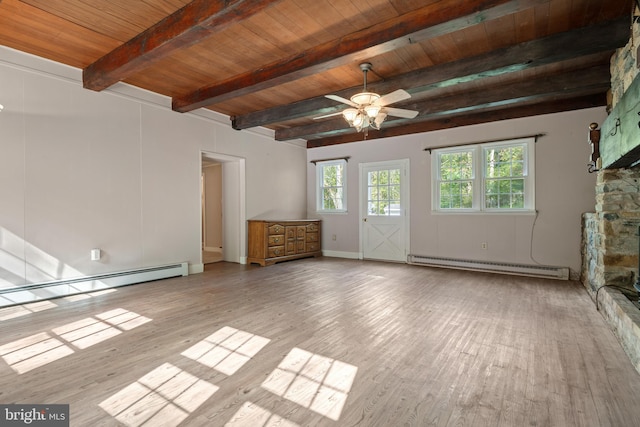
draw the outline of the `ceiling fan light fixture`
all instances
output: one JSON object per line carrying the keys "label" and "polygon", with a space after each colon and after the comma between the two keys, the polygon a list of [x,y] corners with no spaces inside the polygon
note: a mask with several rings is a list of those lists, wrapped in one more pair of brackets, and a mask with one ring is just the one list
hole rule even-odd
{"label": "ceiling fan light fixture", "polygon": [[358,130],[366,126],[367,119],[366,115],[362,114],[359,110],[353,121],[353,125],[352,126],[356,127]]}
{"label": "ceiling fan light fixture", "polygon": [[387,114],[381,111],[376,115],[376,116],[374,120],[373,121],[372,125],[375,129],[379,130],[382,124],[386,118],[387,116]]}
{"label": "ceiling fan light fixture", "polygon": [[350,126],[353,126],[355,120],[359,113],[358,109],[353,108],[349,108],[347,109],[346,109],[342,112],[344,119],[348,122]]}
{"label": "ceiling fan light fixture", "polygon": [[378,94],[370,92],[362,92],[354,95],[350,98],[352,102],[362,106],[364,105],[368,105],[372,104],[377,101],[381,97]]}
{"label": "ceiling fan light fixture", "polygon": [[369,118],[374,119],[379,113],[381,109],[381,107],[376,105],[368,105],[364,107],[364,109]]}
{"label": "ceiling fan light fixture", "polygon": [[[351,107],[342,111],[343,117],[350,127],[354,128],[358,132],[364,132],[366,138],[369,127],[379,130],[388,115],[406,118],[414,118],[418,113],[418,111],[407,110],[396,108],[386,108],[387,105],[404,100],[408,99],[412,96],[404,90],[399,89],[383,96],[376,93],[367,91],[367,72],[371,70],[371,63],[364,63],[359,65],[363,72],[364,78],[364,84],[363,91],[355,94],[348,100],[337,95],[324,95],[328,98],[348,105]],[[317,119],[342,114],[338,112],[315,118]]]}

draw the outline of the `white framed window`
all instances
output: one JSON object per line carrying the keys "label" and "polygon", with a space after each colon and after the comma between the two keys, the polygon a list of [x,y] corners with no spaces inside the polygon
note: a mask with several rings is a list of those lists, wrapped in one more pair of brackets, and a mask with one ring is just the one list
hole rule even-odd
{"label": "white framed window", "polygon": [[347,211],[347,163],[346,159],[339,159],[335,160],[316,162],[317,180],[317,211],[325,213],[338,213]]}
{"label": "white framed window", "polygon": [[438,212],[462,213],[491,212],[535,212],[535,189],[534,162],[535,138],[526,138],[514,140],[462,146],[432,150],[432,210]]}
{"label": "white framed window", "polygon": [[384,168],[382,169],[372,170],[367,173],[367,216],[401,216],[401,168]]}

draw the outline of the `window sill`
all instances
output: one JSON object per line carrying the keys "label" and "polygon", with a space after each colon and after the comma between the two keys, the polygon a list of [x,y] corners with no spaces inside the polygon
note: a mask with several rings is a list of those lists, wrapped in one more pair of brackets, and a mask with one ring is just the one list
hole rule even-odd
{"label": "window sill", "polygon": [[470,215],[496,215],[500,216],[507,215],[537,215],[537,210],[512,210],[506,211],[502,210],[498,211],[494,210],[486,210],[482,211],[478,210],[462,211],[461,210],[453,211],[431,210],[432,215],[463,215],[461,216]]}
{"label": "window sill", "polygon": [[334,214],[340,215],[344,215],[348,214],[348,211],[344,210],[345,211],[316,211],[316,214],[319,215],[327,215],[325,214],[332,215],[336,215]]}

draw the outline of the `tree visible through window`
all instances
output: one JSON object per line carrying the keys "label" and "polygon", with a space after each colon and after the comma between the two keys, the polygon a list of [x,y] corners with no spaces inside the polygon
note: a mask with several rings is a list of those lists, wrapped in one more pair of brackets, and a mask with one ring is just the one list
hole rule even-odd
{"label": "tree visible through window", "polygon": [[400,188],[401,182],[400,169],[384,169],[375,171],[368,172],[368,200],[367,204],[368,214],[374,216],[400,216]]}
{"label": "tree visible through window", "polygon": [[432,174],[433,210],[445,212],[462,212],[535,211],[534,147],[534,138],[516,140],[432,150]]}
{"label": "tree visible through window", "polygon": [[473,200],[473,180],[474,176],[473,159],[472,151],[463,151],[465,152],[446,153],[440,154],[440,209],[451,209],[472,208]]}
{"label": "tree visible through window", "polygon": [[318,211],[331,212],[346,212],[346,160],[341,159],[330,161],[317,163],[318,201],[317,207]]}
{"label": "tree visible through window", "polygon": [[486,208],[508,209],[517,208],[521,209],[525,207],[524,193],[525,185],[524,175],[525,171],[524,163],[525,159],[525,147],[521,145],[498,148],[489,148],[484,150],[486,176],[485,185],[485,204]]}

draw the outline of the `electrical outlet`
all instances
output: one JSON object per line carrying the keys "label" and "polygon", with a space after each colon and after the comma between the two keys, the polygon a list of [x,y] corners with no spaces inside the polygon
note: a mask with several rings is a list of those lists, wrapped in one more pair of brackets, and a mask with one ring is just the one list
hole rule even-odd
{"label": "electrical outlet", "polygon": [[337,237],[334,233],[332,236],[332,240],[335,241],[337,240]]}
{"label": "electrical outlet", "polygon": [[487,248],[487,244],[486,242],[482,242],[481,244],[481,248],[484,250],[488,249]]}

